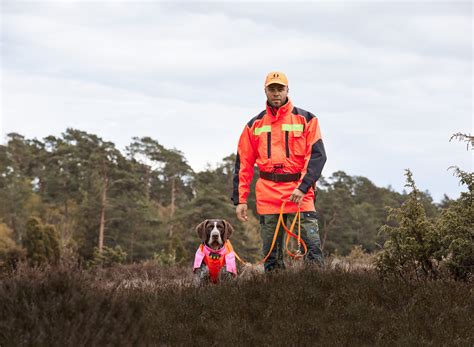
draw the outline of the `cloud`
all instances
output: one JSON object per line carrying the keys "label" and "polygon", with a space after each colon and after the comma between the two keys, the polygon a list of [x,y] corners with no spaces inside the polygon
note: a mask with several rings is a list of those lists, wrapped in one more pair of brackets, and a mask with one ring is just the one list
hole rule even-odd
{"label": "cloud", "polygon": [[329,157],[325,173],[340,170],[369,177],[380,185],[392,185],[400,191],[403,186],[403,169],[411,167],[422,188],[430,190],[438,200],[445,192],[452,196],[459,193],[456,179],[445,171],[453,163],[469,168],[469,154],[448,141],[451,134],[460,131],[469,132],[472,127],[472,3],[349,2],[297,3],[291,7],[286,3],[236,3],[150,2],[7,2],[2,3],[2,101],[3,133],[15,131],[34,138],[59,133],[70,126],[96,133],[124,148],[133,136],[151,136],[166,146],[181,149],[193,167],[199,170],[233,152],[244,124],[264,108],[263,77],[270,70],[284,70],[290,78],[290,94],[295,104],[318,115]]}
{"label": "cloud", "polygon": [[6,118],[6,129],[21,129],[20,133],[33,137],[41,138],[51,134],[58,135],[68,127],[76,128],[97,134],[107,140],[113,141],[122,150],[130,143],[133,136],[151,136],[169,148],[175,147],[183,151],[192,167],[202,169],[208,163],[214,164],[236,150],[236,143],[247,117],[251,110],[240,107],[216,103],[191,103],[179,99],[151,97],[119,88],[107,87],[99,84],[68,79],[47,78],[41,76],[6,73],[3,80],[9,87],[9,96],[5,102],[4,108],[8,114],[15,114],[21,116]]}

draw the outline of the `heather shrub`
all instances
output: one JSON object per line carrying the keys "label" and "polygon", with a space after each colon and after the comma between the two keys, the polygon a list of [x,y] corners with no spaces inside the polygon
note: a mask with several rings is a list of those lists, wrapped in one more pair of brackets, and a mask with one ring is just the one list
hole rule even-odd
{"label": "heather shrub", "polygon": [[356,261],[360,260],[362,261],[367,259],[370,255],[366,253],[361,245],[357,245],[352,248],[349,254],[346,258],[350,260]]}
{"label": "heather shrub", "polygon": [[260,346],[365,345],[440,345],[473,346],[474,338],[470,316],[474,302],[471,284],[457,281],[434,281],[406,283],[395,277],[382,281],[371,271],[349,271],[311,268],[257,276],[216,285],[196,286],[176,280],[189,278],[190,268],[159,266],[155,263],[95,267],[89,270],[63,267],[22,268],[0,281],[0,346],[94,346],[98,345],[129,346],[206,346],[211,345]]}
{"label": "heather shrub", "polygon": [[367,253],[364,249],[362,245],[357,245],[352,248],[350,252],[344,259],[349,262],[352,266],[359,267],[373,267],[374,260],[376,255],[374,254],[376,253]]}

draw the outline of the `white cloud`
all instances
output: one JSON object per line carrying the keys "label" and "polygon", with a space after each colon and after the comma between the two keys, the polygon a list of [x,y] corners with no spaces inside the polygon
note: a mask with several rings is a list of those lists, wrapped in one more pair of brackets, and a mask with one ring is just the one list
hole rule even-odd
{"label": "white cloud", "polygon": [[166,146],[181,149],[195,169],[202,169],[206,162],[214,163],[234,151],[241,130],[246,122],[264,107],[263,78],[268,70],[278,69],[287,72],[290,79],[290,94],[296,105],[319,115],[329,158],[325,173],[340,170],[367,176],[380,185],[392,185],[401,191],[403,184],[403,168],[412,167],[421,188],[430,190],[438,200],[444,192],[455,196],[461,188],[445,169],[452,164],[469,167],[469,154],[448,141],[451,134],[459,131],[470,132],[472,124],[472,3],[387,3],[333,2],[313,3],[301,2],[293,6],[283,3],[261,4],[207,3],[103,2],[6,2],[2,3],[2,117],[4,133],[14,131],[33,137],[57,135],[69,127],[80,128],[112,141],[122,148],[135,136],[151,136]]}
{"label": "white cloud", "polygon": [[5,123],[7,129],[21,129],[20,133],[28,136],[41,138],[51,134],[58,135],[68,127],[89,131],[115,143],[122,149],[131,142],[132,136],[151,136],[167,147],[175,147],[186,153],[186,157],[193,167],[203,169],[208,162],[212,164],[219,161],[225,156],[235,151],[237,138],[252,111],[242,107],[216,103],[194,103],[176,99],[151,97],[118,88],[106,87],[97,84],[66,79],[48,78],[38,76],[6,73],[4,82],[9,86],[8,97],[4,104],[5,114],[14,114],[19,117],[8,117]]}

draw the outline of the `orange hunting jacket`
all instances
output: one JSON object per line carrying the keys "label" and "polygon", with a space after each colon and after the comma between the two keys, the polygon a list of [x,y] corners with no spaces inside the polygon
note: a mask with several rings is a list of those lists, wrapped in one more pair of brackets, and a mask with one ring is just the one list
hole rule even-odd
{"label": "orange hunting jacket", "polygon": [[[306,194],[300,206],[301,211],[314,211],[314,189],[315,183],[320,176],[326,160],[326,155],[321,136],[318,120],[312,113],[293,106],[289,98],[284,105],[277,109],[267,105],[265,110],[250,120],[245,127],[239,140],[234,173],[232,199],[235,205],[242,203],[246,203],[254,171],[254,165],[257,164],[259,171],[281,173],[301,173],[300,181],[290,182],[276,182],[259,178],[256,184],[257,214],[279,214],[282,201],[287,200],[296,187]],[[284,213],[293,213],[297,211],[297,204],[287,201]]]}

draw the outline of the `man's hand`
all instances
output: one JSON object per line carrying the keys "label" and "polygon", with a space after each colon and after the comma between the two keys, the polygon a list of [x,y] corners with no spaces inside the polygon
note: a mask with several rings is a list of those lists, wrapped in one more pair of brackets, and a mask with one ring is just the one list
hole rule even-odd
{"label": "man's hand", "polygon": [[236,210],[237,218],[242,222],[246,222],[248,219],[247,212],[247,208],[248,210],[247,204],[238,204],[236,208]]}
{"label": "man's hand", "polygon": [[291,201],[298,204],[302,201],[305,195],[305,193],[300,190],[297,187],[292,193],[289,198],[289,201]]}

